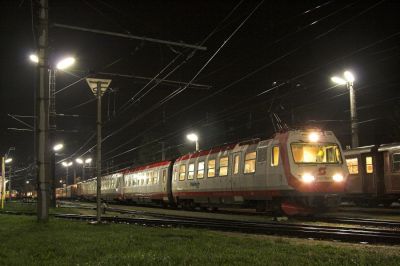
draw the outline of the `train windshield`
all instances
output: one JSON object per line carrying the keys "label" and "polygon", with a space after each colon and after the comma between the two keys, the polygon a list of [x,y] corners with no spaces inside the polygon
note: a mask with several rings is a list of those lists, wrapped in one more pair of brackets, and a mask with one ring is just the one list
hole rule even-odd
{"label": "train windshield", "polygon": [[337,144],[329,143],[292,143],[291,148],[293,156],[295,163],[304,163],[321,164],[325,164],[329,163],[334,164],[338,164],[342,162],[341,157],[340,150]]}

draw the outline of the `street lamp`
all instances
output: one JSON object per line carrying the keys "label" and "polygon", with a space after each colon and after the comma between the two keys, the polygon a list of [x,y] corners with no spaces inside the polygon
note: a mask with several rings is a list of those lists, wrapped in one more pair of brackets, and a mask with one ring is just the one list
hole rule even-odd
{"label": "street lamp", "polygon": [[191,133],[186,136],[189,141],[195,142],[196,147],[196,151],[200,150],[199,149],[198,136],[196,134],[192,133]]}
{"label": "street lamp", "polygon": [[66,185],[68,185],[68,171],[69,167],[73,165],[73,162],[71,161],[68,162],[64,161],[63,163],[62,161],[62,165],[66,168]]}
{"label": "street lamp", "polygon": [[[37,214],[39,220],[44,221],[48,220],[48,214],[49,208],[47,199],[49,190],[55,191],[55,167],[54,154],[50,153],[49,143],[52,143],[56,131],[55,122],[56,118],[55,103],[55,83],[56,69],[48,66],[46,43],[47,41],[47,23],[39,23],[46,26],[41,27],[41,37],[39,38],[38,55],[33,54],[29,56],[30,60],[38,65],[38,77],[39,75],[36,97],[37,105],[37,112],[36,129],[37,137],[35,141],[38,148],[36,149],[37,167],[37,176],[38,182],[37,186],[38,194],[38,210]],[[72,65],[76,61],[70,58],[56,63],[57,69],[64,69]],[[47,12],[47,8],[44,4],[41,11],[41,15],[45,18]],[[55,205],[54,191],[51,203]],[[45,73],[47,68],[48,74]]]}
{"label": "street lamp", "polygon": [[85,170],[86,164],[90,164],[92,162],[92,158],[88,158],[84,159],[80,158],[77,158],[75,161],[79,164],[83,165],[82,166],[82,181],[85,180]]}
{"label": "street lamp", "polygon": [[355,78],[353,74],[349,71],[345,71],[344,74],[344,78],[334,76],[331,79],[333,82],[339,85],[346,85],[349,90],[350,100],[350,105],[351,127],[352,148],[355,148],[359,146],[358,131],[358,122],[357,118],[356,101],[355,97],[354,84]]}
{"label": "street lamp", "polygon": [[62,150],[64,146],[62,143],[57,143],[59,144],[55,144],[53,147],[53,151],[57,152],[58,151]]}
{"label": "street lamp", "polygon": [[12,173],[12,168],[11,163],[13,160],[14,159],[10,157],[6,157],[5,162],[4,160],[5,164],[10,164],[9,169],[8,188],[9,186],[9,200],[11,203],[12,197],[12,185],[11,181]]}

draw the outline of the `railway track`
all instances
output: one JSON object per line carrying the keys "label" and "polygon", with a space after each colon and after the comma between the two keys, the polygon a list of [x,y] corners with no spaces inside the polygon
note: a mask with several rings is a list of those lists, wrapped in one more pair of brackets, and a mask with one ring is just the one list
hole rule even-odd
{"label": "railway track", "polygon": [[[260,222],[247,222],[232,220],[227,220],[187,217],[165,216],[162,218],[143,218],[121,217],[109,217],[111,216],[102,217],[102,220],[107,222],[137,224],[139,225],[183,227],[208,229],[224,231],[261,234],[299,237],[317,239],[332,240],[348,242],[375,243],[388,244],[400,244],[400,233],[395,231],[374,229],[361,229],[326,226],[319,226],[272,222],[268,223]],[[96,220],[96,216],[91,215],[61,214],[57,214],[53,216],[57,218],[80,220],[92,221]]]}
{"label": "railway track", "polygon": [[[394,228],[398,228],[400,231],[400,222],[389,220],[382,220],[365,218],[349,217],[337,217],[321,216],[316,217],[306,217],[294,219],[300,221],[322,222],[327,223],[348,224],[362,226],[379,227]],[[129,210],[121,208],[111,207],[107,207],[106,210],[109,211],[116,212],[124,214],[141,215],[162,218],[180,219],[184,218],[189,219],[193,219],[190,217],[185,217],[178,215],[162,214],[158,212],[141,211],[133,210]],[[216,211],[216,213],[225,214],[244,215],[248,215],[248,213],[231,211]],[[80,208],[91,209],[95,210],[97,208],[90,206],[70,205],[67,207],[75,207]],[[251,216],[260,216],[260,214],[250,213]],[[215,220],[221,220],[219,219],[212,219]],[[208,218],[209,220],[212,218]]]}
{"label": "railway track", "polygon": [[[400,232],[392,230],[364,228],[348,228],[332,226],[320,226],[291,223],[273,222],[253,222],[223,219],[190,217],[174,215],[163,214],[152,212],[129,210],[112,207],[108,207],[105,211],[134,215],[151,216],[149,217],[131,217],[105,216],[101,219],[106,222],[121,223],[166,227],[167,226],[176,227],[200,228],[224,231],[272,235],[307,238],[314,239],[333,240],[347,242],[393,244],[400,244]],[[52,215],[57,218],[91,221],[96,221],[96,215],[58,214]],[[76,206],[73,207],[88,209],[96,209],[91,206]],[[8,214],[21,214],[25,215],[28,213],[12,212],[2,212]]]}

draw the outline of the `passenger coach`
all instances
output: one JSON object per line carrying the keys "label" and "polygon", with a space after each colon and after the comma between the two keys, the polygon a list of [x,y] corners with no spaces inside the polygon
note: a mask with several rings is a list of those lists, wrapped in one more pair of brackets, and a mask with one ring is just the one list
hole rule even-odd
{"label": "passenger coach", "polygon": [[288,132],[278,133],[271,139],[262,141],[254,140],[233,144],[185,155],[175,161],[173,170],[172,193],[175,204],[187,207],[214,207],[232,205],[239,205],[256,208],[262,210],[281,207],[287,214],[293,214],[312,211],[311,208],[323,208],[337,205],[344,190],[345,180],[348,174],[339,142],[331,131],[289,131]]}

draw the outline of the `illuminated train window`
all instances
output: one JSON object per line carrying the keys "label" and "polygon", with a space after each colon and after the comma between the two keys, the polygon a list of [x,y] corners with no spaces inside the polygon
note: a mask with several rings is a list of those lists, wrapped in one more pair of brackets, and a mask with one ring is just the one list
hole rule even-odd
{"label": "illuminated train window", "polygon": [[342,162],[339,148],[337,144],[325,143],[314,144],[306,143],[292,143],[291,148],[293,156],[295,163],[304,163],[321,164],[330,163],[337,164]]}
{"label": "illuminated train window", "polygon": [[219,176],[226,176],[228,175],[228,171],[229,163],[228,157],[222,157],[221,159],[220,157],[219,164]]}
{"label": "illuminated train window", "polygon": [[400,172],[400,153],[397,153],[392,155],[392,172]]}
{"label": "illuminated train window", "polygon": [[275,146],[272,148],[271,161],[271,166],[278,166],[279,164],[279,146]]}
{"label": "illuminated train window", "polygon": [[179,180],[181,181],[185,180],[186,170],[186,165],[182,164],[181,166],[180,164],[179,171]]}
{"label": "illuminated train window", "polygon": [[215,159],[213,160],[209,160],[208,162],[208,166],[207,177],[215,177],[215,167],[216,161]]}
{"label": "illuminated train window", "polygon": [[187,179],[190,180],[194,178],[194,163],[190,164],[189,163],[188,171],[188,175]]}
{"label": "illuminated train window", "polygon": [[350,159],[346,159],[346,163],[348,168],[349,173],[352,174],[358,174],[358,158],[348,158]]}
{"label": "illuminated train window", "polygon": [[372,157],[369,156],[365,158],[366,169],[366,173],[373,173],[373,164]]}
{"label": "illuminated train window", "polygon": [[256,156],[256,152],[250,152],[245,155],[244,173],[253,173],[255,172],[255,168],[256,164],[255,165]]}
{"label": "illuminated train window", "polygon": [[200,179],[204,178],[204,161],[202,161],[198,163],[197,174],[197,178]]}

